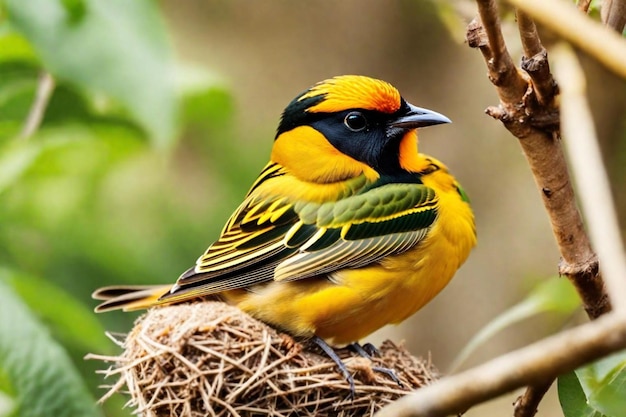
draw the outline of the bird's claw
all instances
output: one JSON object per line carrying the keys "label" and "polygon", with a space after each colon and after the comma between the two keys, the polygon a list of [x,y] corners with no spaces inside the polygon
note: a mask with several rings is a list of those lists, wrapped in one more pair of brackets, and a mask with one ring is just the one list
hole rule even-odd
{"label": "bird's claw", "polygon": [[394,370],[392,369],[387,368],[383,367],[373,366],[372,369],[373,371],[384,374],[386,375],[400,387],[403,388],[404,386]]}
{"label": "bird's claw", "polygon": [[376,348],[373,344],[368,342],[363,345],[362,344],[362,349],[368,353],[371,357],[381,357],[381,353],[378,348]]}
{"label": "bird's claw", "polygon": [[[374,345],[370,343],[366,343],[365,345],[360,345],[357,341],[349,345],[356,353],[365,358],[371,361],[374,356],[379,357],[381,356],[380,352]],[[387,375],[389,378],[398,384],[398,386],[403,387],[402,383],[396,374],[394,370],[384,367],[372,366],[373,371]]]}
{"label": "bird's claw", "polygon": [[329,357],[334,361],[337,366],[348,383],[350,388],[350,392],[346,399],[353,401],[356,395],[356,391],[354,379],[341,359],[333,349],[332,347],[327,344],[324,340],[317,336],[314,336],[312,339],[326,354]]}

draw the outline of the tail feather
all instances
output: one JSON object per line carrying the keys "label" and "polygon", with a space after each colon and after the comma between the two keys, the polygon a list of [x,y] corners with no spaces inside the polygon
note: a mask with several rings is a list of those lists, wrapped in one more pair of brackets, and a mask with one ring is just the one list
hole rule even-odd
{"label": "tail feather", "polygon": [[111,286],[98,289],[92,294],[92,298],[105,301],[95,308],[95,312],[102,312],[116,310],[130,311],[149,308],[150,307],[159,304],[159,299],[164,295],[169,292],[171,285],[161,285],[129,286]]}

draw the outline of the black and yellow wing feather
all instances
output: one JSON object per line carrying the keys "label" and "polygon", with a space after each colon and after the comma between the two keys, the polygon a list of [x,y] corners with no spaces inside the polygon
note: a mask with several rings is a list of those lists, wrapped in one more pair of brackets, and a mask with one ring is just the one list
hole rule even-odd
{"label": "black and yellow wing feather", "polygon": [[183,274],[169,293],[161,297],[161,301],[172,301],[192,296],[203,296],[230,290],[245,288],[273,280],[280,281],[297,280],[329,273],[344,268],[355,268],[373,263],[387,256],[400,253],[415,246],[427,235],[437,216],[438,198],[434,190],[419,183],[418,178],[414,182],[398,183],[379,181],[336,201],[316,203],[265,193],[263,187],[276,177],[287,174],[278,164],[269,164],[255,183],[245,200],[225,225],[220,237],[198,260],[196,266]]}

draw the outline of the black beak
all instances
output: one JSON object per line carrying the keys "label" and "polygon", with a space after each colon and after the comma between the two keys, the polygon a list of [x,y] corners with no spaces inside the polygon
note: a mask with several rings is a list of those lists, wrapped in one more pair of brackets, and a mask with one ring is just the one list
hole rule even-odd
{"label": "black beak", "polygon": [[402,116],[391,123],[392,127],[407,129],[412,129],[447,123],[451,123],[451,120],[445,116],[439,113],[426,109],[417,107],[407,103],[409,110]]}

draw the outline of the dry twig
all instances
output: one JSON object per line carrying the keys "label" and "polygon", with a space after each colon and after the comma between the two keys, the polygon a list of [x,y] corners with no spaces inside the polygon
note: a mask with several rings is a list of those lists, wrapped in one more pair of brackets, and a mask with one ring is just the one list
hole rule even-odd
{"label": "dry twig", "polygon": [[[533,113],[543,113],[547,116],[544,127],[548,130],[557,130],[558,124],[558,114],[556,106],[554,102],[555,97],[558,92],[557,85],[552,76],[546,50],[540,41],[534,21],[524,12],[517,10],[517,18],[519,31],[524,53],[521,63],[521,67],[529,76],[532,82],[533,91],[538,105],[532,109]],[[533,123],[535,127],[541,127],[540,118],[538,114],[533,114]],[[530,105],[535,104],[531,102]]]}
{"label": "dry twig", "polygon": [[573,51],[563,43],[553,51],[555,66],[555,72],[562,84],[562,133],[567,139],[566,146],[578,186],[582,191],[581,203],[585,212],[590,236],[602,262],[602,268],[612,305],[617,312],[626,314],[626,262],[624,246],[620,234],[620,229],[611,192],[595,130],[594,123],[586,96],[586,84],[583,72]]}
{"label": "dry twig", "polygon": [[[569,278],[576,287],[582,299],[584,307],[590,317],[595,318],[610,310],[610,304],[598,271],[598,263],[587,236],[576,203],[558,133],[546,126],[558,127],[558,122],[545,124],[555,116],[554,95],[557,91],[551,78],[544,71],[530,72],[526,78],[515,66],[507,50],[499,41],[502,37],[498,19],[498,12],[494,0],[479,0],[478,4],[483,25],[481,30],[477,30],[475,22],[468,27],[468,42],[470,46],[478,46],[485,57],[490,79],[494,84],[500,99],[500,106],[486,109],[489,115],[501,121],[510,132],[518,138],[541,194],[562,258],[559,272]],[[525,49],[534,52],[540,49],[538,40],[530,42],[528,29],[524,38]],[[542,85],[542,101],[547,105],[540,106],[534,86]],[[497,39],[498,54],[492,52],[491,39]],[[532,59],[547,61],[547,56],[541,52]],[[495,82],[502,73],[509,74],[505,82]],[[535,66],[543,66],[549,71],[547,62]],[[477,33],[480,39],[476,43]]]}
{"label": "dry twig", "polygon": [[603,24],[621,34],[624,30],[626,23],[626,0],[604,0],[601,7],[601,16]]}
{"label": "dry twig", "polygon": [[42,121],[51,96],[55,87],[55,82],[50,73],[43,72],[40,76],[36,92],[35,99],[31,107],[26,121],[23,127],[19,137],[23,139],[26,139],[32,136],[38,129]]}
{"label": "dry twig", "polygon": [[626,322],[621,314],[610,313],[591,322],[570,330],[565,331],[523,348],[501,356],[479,366],[452,376],[445,377],[431,385],[420,389],[387,406],[377,413],[376,417],[442,417],[462,412],[474,405],[496,397],[523,386],[539,384],[562,373],[570,371],[584,364],[626,347]]}
{"label": "dry twig", "polygon": [[402,347],[389,342],[382,343],[380,358],[374,358],[376,365],[394,369],[403,386],[385,376],[374,374],[370,360],[355,356],[348,348],[337,351],[355,376],[356,387],[354,400],[347,399],[350,387],[329,357],[305,350],[291,338],[252,318],[235,307],[218,302],[208,302],[174,305],[150,310],[139,320],[124,342],[124,353],[118,357],[90,355],[89,358],[114,363],[109,369],[103,372],[106,376],[117,378],[101,401],[120,391],[126,390],[132,395],[128,404],[144,417],[248,416],[367,416],[413,389],[429,384],[437,374],[430,362],[415,359]]}
{"label": "dry twig", "polygon": [[[521,74],[516,81],[504,85],[495,83],[501,102],[496,111],[492,110],[487,112],[501,121],[519,139],[543,198],[562,257],[560,272],[571,280],[577,288],[589,317],[595,318],[611,309],[598,270],[598,264],[584,229],[582,219],[576,207],[574,196],[558,135],[558,109],[554,99],[558,90],[551,74],[546,52],[539,38],[534,22],[525,12],[517,9],[519,31],[525,55],[522,59],[522,66],[529,78],[526,91],[521,92],[519,85],[524,78]],[[535,414],[537,406],[552,383],[552,379],[547,379],[527,389],[515,404],[515,417],[530,417]],[[478,1],[480,14],[484,24],[484,30],[489,40],[488,47],[496,36],[490,33],[501,33],[499,24],[493,16],[498,16],[494,1]],[[512,61],[509,57],[502,62],[512,66],[507,72],[514,73]],[[486,60],[492,80],[492,62]],[[474,28],[468,28],[468,39],[471,32]]]}
{"label": "dry twig", "polygon": [[622,78],[626,78],[626,41],[616,32],[589,18],[578,10],[573,4],[565,0],[506,0],[512,5],[528,14],[535,22],[544,26],[566,41],[577,47]]}

